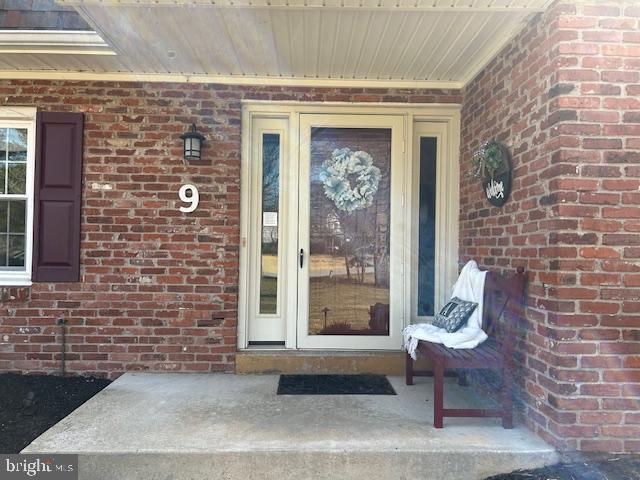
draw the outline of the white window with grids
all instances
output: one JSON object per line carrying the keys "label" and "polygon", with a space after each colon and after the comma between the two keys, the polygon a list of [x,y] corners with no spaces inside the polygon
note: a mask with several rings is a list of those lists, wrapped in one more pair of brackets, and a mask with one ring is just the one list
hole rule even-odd
{"label": "white window with grids", "polygon": [[0,107],[0,285],[13,286],[29,285],[31,281],[31,269],[33,226],[35,145],[35,108]]}

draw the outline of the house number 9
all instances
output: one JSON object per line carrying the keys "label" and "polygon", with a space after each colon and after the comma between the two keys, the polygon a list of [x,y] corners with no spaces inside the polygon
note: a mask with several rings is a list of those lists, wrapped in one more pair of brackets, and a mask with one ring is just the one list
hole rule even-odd
{"label": "house number 9", "polygon": [[185,213],[190,213],[196,210],[198,206],[199,202],[199,193],[196,187],[190,184],[187,184],[180,187],[179,192],[179,197],[182,202],[191,204],[187,206],[183,206],[179,207],[180,212]]}

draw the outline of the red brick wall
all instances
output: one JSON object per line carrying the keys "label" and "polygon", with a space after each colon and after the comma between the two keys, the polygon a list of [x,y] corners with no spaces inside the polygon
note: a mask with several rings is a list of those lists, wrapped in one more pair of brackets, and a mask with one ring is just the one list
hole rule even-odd
{"label": "red brick wall", "polygon": [[[126,370],[233,371],[236,342],[239,232],[240,138],[241,100],[246,98],[276,100],[390,102],[462,102],[458,90],[414,90],[253,87],[194,84],[22,81],[0,81],[0,105],[33,105],[43,110],[85,112],[81,264],[81,283],[35,284],[29,289],[7,289],[0,291],[0,370],[52,372],[60,369],[60,330],[55,320],[63,316],[68,322],[67,370],[114,377]],[[182,143],[178,136],[194,121],[208,138],[203,166],[183,165]],[[185,183],[193,183],[200,189],[201,203],[195,213],[183,214],[178,211],[177,191]]]}
{"label": "red brick wall", "polygon": [[471,154],[484,139],[497,138],[509,145],[513,155],[515,178],[512,199],[501,209],[488,207],[477,181],[464,177],[461,182],[461,258],[479,258],[487,267],[508,269],[523,264],[529,272],[528,308],[519,349],[521,393],[528,424],[546,439],[563,448],[640,452],[640,289],[640,96],[640,8],[627,1],[594,1],[590,3],[560,2],[536,20],[465,89],[461,159],[463,172],[469,168]]}
{"label": "red brick wall", "polygon": [[[587,450],[640,451],[640,194],[640,9],[631,2],[593,0],[590,5],[561,1],[533,20],[464,91],[461,147],[461,261],[474,257],[489,268],[512,269],[522,264],[529,271],[528,308],[519,343],[520,395],[527,423],[544,438],[561,447]],[[86,112],[81,284],[38,284],[29,289],[0,290],[0,370],[53,371],[60,369],[60,334],[54,320],[63,315],[69,322],[68,370],[114,377],[130,369],[197,371],[232,370],[236,344],[239,196],[240,107],[242,98],[317,101],[461,102],[458,91],[323,89],[178,84],[21,81],[0,81],[0,104],[35,105],[44,110],[69,110]],[[512,151],[515,177],[511,200],[502,208],[490,208],[477,181],[463,175],[470,169],[471,154],[484,139],[501,139]],[[178,135],[194,120],[210,138],[203,166],[183,165]],[[177,212],[177,190],[184,182],[197,184],[203,196],[199,210],[187,216]]]}

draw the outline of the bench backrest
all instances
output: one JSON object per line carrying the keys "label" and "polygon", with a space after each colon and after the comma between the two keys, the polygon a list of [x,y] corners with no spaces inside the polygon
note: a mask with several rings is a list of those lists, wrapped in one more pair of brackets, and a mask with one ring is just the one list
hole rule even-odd
{"label": "bench backrest", "polygon": [[522,317],[526,279],[523,267],[519,267],[513,275],[502,275],[496,272],[488,272],[485,281],[483,316],[483,329],[489,336],[494,338],[511,351],[515,343],[517,322]]}

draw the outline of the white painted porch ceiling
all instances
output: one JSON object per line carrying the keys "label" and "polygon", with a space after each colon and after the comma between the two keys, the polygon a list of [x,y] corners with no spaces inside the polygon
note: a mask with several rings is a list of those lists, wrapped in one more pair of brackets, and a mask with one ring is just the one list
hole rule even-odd
{"label": "white painted porch ceiling", "polygon": [[182,2],[175,0],[134,1],[92,0],[66,0],[72,4],[114,51],[117,55],[23,53],[1,55],[0,70],[76,72],[122,74],[181,75],[196,81],[204,81],[203,77],[243,83],[346,83],[435,85],[460,87],[470,80],[523,26],[531,15],[544,10],[550,2],[546,0],[220,0]]}

